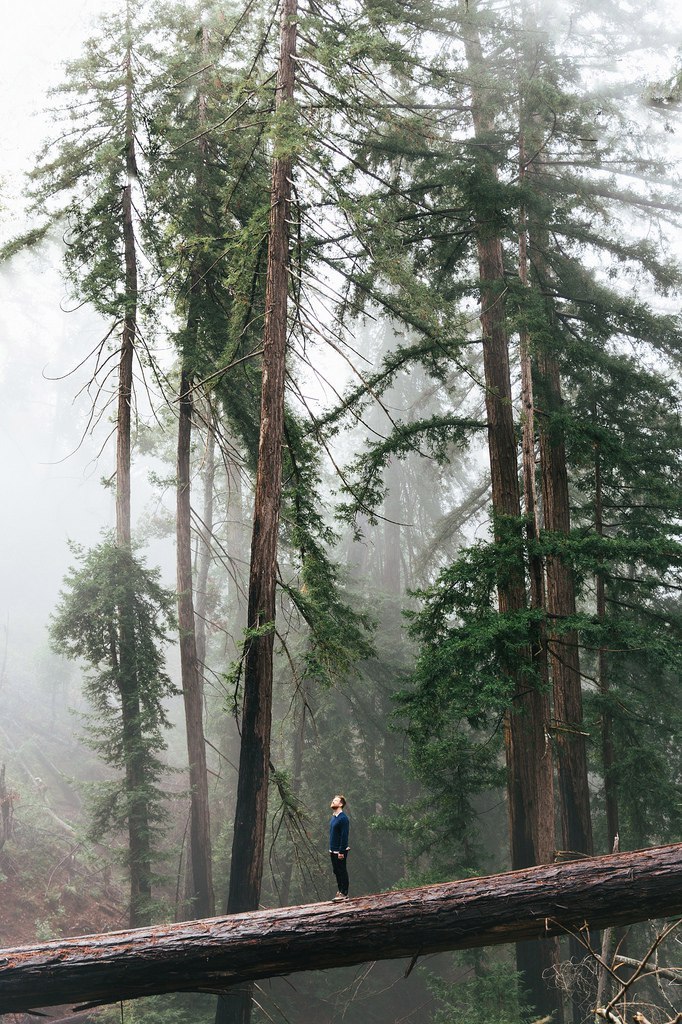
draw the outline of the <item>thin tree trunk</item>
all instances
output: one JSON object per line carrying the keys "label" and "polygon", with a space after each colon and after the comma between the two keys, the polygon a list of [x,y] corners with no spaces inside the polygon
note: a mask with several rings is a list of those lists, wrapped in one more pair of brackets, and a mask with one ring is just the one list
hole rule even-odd
{"label": "thin tree trunk", "polygon": [[[619,834],[619,811],[617,791],[615,780],[615,758],[612,735],[613,727],[613,717],[608,706],[609,685],[607,652],[603,643],[598,650],[597,676],[599,689],[604,700],[601,717],[601,743],[605,798],[608,849],[615,849]],[[603,504],[601,462],[601,454],[597,446],[595,458],[595,530],[598,536],[603,537]],[[606,617],[606,602],[604,573],[596,572],[596,607],[598,621],[603,624]]]}
{"label": "thin tree trunk", "polygon": [[[193,589],[191,503],[191,451],[193,408],[191,362],[196,356],[199,340],[199,303],[203,276],[196,255],[190,274],[190,289],[186,328],[183,339],[178,426],[176,500],[177,504],[176,539],[179,638],[182,686],[185,715],[190,791],[189,868],[191,891],[187,894],[197,916],[210,916],[214,910],[209,802],[203,714],[203,682],[201,666],[197,653],[196,628]],[[197,175],[197,189],[201,192],[205,154],[205,139],[202,135],[198,142],[199,160]],[[198,99],[198,123],[201,130],[207,117],[205,91],[200,87]],[[208,29],[204,24],[201,34],[202,57],[208,58]],[[201,234],[202,226],[197,217],[196,231]]]}
{"label": "thin tree trunk", "polygon": [[[527,538],[532,545],[539,539],[539,521],[536,482],[535,420],[535,406],[530,345],[530,335],[526,327],[522,325],[519,332],[521,374],[522,434],[522,469]],[[531,551],[529,558],[531,607],[541,609],[545,604],[544,570],[541,556]],[[526,210],[523,205],[520,210],[519,245],[519,277],[524,290],[528,290],[528,238]],[[549,678],[545,637],[539,638],[539,647],[536,658],[543,684],[547,685]],[[519,177],[522,185],[526,176],[526,151],[524,130],[522,125],[519,142]],[[547,727],[550,722],[547,714]]]}
{"label": "thin tree trunk", "polygon": [[[385,481],[388,491],[384,501],[384,520],[382,526],[382,587],[392,605],[394,614],[398,608],[402,592],[401,583],[401,553],[402,539],[401,522],[402,508],[400,491],[401,475],[394,456],[386,466]],[[400,616],[399,611],[396,621],[400,625]]]}
{"label": "thin tree trunk", "polygon": [[5,844],[11,837],[13,833],[13,818],[14,794],[7,790],[5,775],[6,769],[5,763],[1,765],[0,772],[0,850],[1,852]]}
{"label": "thin tree trunk", "polygon": [[[535,404],[530,332],[522,322],[519,333],[521,380],[522,428],[522,473],[527,537],[530,549],[528,558],[531,608],[540,610],[546,607],[546,598],[543,561],[541,555],[533,549],[539,539],[540,532],[536,480],[536,441]],[[533,660],[541,685],[541,692],[538,696],[538,708],[542,718],[546,744],[545,755],[548,759],[543,785],[547,787],[546,811],[554,805],[554,789],[550,732],[551,712],[549,696],[549,670],[546,629],[540,621],[533,639]],[[519,180],[521,187],[525,184],[529,170],[527,150],[527,115],[522,82],[519,86]],[[522,204],[519,213],[519,277],[525,292],[529,289],[528,219],[526,207]],[[539,838],[541,863],[553,861],[555,850],[554,823],[552,816]],[[523,36],[525,47],[531,32],[527,3],[522,2]],[[531,61],[522,46],[519,65],[528,67]]]}
{"label": "thin tree trunk", "polygon": [[[214,509],[215,447],[214,413],[211,404],[206,402],[206,448],[202,475],[203,495],[202,521],[199,530],[199,546],[198,550],[195,613],[195,634],[196,654],[203,700],[203,684],[205,676],[207,643],[206,638],[206,623],[208,604],[208,581],[211,562]],[[201,129],[206,125],[207,99],[205,89],[200,89],[198,99],[198,121]],[[202,54],[205,64],[209,64],[209,34],[207,26],[203,24],[201,35]],[[199,169],[201,174],[207,153],[206,136],[202,133],[197,143],[202,158]],[[196,192],[202,192],[199,186]],[[201,231],[200,224],[196,230]]]}
{"label": "thin tree trunk", "polygon": [[[387,466],[385,480],[388,489],[384,502],[384,519],[382,533],[382,588],[386,596],[383,610],[382,625],[396,651],[400,650],[402,625],[402,597],[409,584],[403,578],[401,557],[404,539],[401,524],[404,518],[401,490],[402,475],[400,465],[394,457]],[[380,754],[381,787],[380,794],[382,798],[399,806],[408,802],[407,783],[403,772],[395,772],[402,756],[402,738],[397,731],[387,728],[381,737]],[[394,885],[405,874],[405,844],[389,833],[382,836],[378,850],[377,862],[381,886]],[[389,723],[395,706],[392,692],[395,688],[395,682],[385,679],[385,673],[376,674],[377,722]],[[385,813],[385,808],[377,804],[376,814]]]}
{"label": "thin tree trunk", "polygon": [[209,575],[212,557],[212,539],[214,518],[215,448],[215,435],[211,419],[213,413],[208,408],[207,415],[207,430],[206,445],[202,475],[203,500],[202,507],[202,521],[199,528],[199,543],[197,560],[195,618],[196,655],[198,667],[202,678],[202,685],[205,678],[207,651],[207,628]]}
{"label": "thin tree trunk", "polygon": [[181,374],[177,452],[177,511],[176,538],[179,640],[183,697],[185,712],[190,788],[190,815],[189,858],[191,867],[192,891],[188,894],[196,916],[210,917],[214,909],[212,878],[210,824],[206,756],[203,722],[203,687],[196,646],[192,567],[190,459],[193,404],[190,391],[191,380],[184,361]]}
{"label": "thin tree trunk", "polygon": [[423,956],[434,952],[509,943],[540,936],[682,914],[682,844],[647,850],[618,854],[478,878],[360,897],[341,904],[330,902],[255,912],[229,917],[47,942],[0,951],[0,1013],[27,1010],[68,1001],[115,1001],[172,991],[213,991],[256,979],[385,959]]}
{"label": "thin tree trunk", "polygon": [[[144,764],[144,743],[135,652],[135,637],[132,608],[134,597],[123,580],[124,599],[119,606],[118,637],[118,663],[122,721],[122,736],[125,761],[128,831],[128,858],[130,878],[130,921],[132,926],[146,924],[151,918],[151,847],[148,800]],[[125,155],[127,182],[122,191],[122,218],[125,273],[124,291],[125,302],[119,370],[117,422],[116,495],[116,541],[121,550],[131,553],[131,419],[133,364],[137,325],[138,271],[134,226],[132,189],[137,173],[135,150],[133,107],[132,28],[130,5],[128,5],[125,93]]]}
{"label": "thin tree trunk", "polygon": [[[301,788],[306,729],[307,725],[308,695],[308,682],[304,676],[296,693],[294,730],[291,769],[291,791],[295,800],[299,797]],[[280,901],[283,907],[289,905],[294,859],[291,855],[287,860],[283,868],[280,893]]]}
{"label": "thin tree trunk", "polygon": [[[273,161],[262,370],[261,416],[249,582],[248,629],[254,631],[246,642],[239,774],[228,901],[228,914],[258,908],[263,871],[269,775],[278,533],[282,482],[282,451],[284,440],[284,393],[287,332],[289,253],[289,213],[291,197],[292,158],[289,152],[276,152]],[[285,0],[282,12],[276,108],[281,115],[294,102],[297,0]],[[248,988],[234,1000],[220,999],[216,1021],[249,1022],[252,996]]]}
{"label": "thin tree trunk", "polygon": [[[531,549],[528,559],[529,569],[531,608],[540,610],[545,607],[544,567],[540,554],[531,550],[539,539],[539,521],[536,482],[535,423],[535,406],[529,332],[523,326],[520,331],[520,355],[522,379],[521,399],[523,412],[522,435],[522,457],[524,500],[526,519],[526,533]],[[546,787],[545,814],[554,806],[552,754],[550,739],[549,669],[547,653],[547,640],[545,627],[540,623],[533,639],[533,660],[541,685],[536,701],[537,713],[541,716],[545,738],[544,756],[547,760],[542,785]],[[528,288],[528,239],[525,207],[520,214],[519,251],[519,277],[524,288]],[[541,864],[554,860],[555,848],[553,812],[551,819],[545,822],[545,828],[538,833],[538,850]],[[520,178],[525,177],[526,157],[523,128],[520,137]]]}
{"label": "thin tree trunk", "polygon": [[133,595],[126,592],[127,601],[119,606],[120,689],[122,716],[122,738],[125,755],[125,775],[126,781],[128,832],[128,860],[130,880],[130,903],[129,918],[131,927],[140,927],[151,922],[152,883],[151,878],[151,839],[148,801],[144,763],[145,740],[143,734],[138,683],[135,661],[135,643],[129,608]]}
{"label": "thin tree trunk", "polygon": [[137,263],[133,216],[132,183],[135,173],[134,137],[132,119],[132,77],[130,46],[127,55],[128,70],[126,78],[126,168],[129,182],[122,190],[122,207],[125,274],[125,306],[119,365],[117,424],[116,491],[116,530],[117,542],[120,547],[131,548],[131,485],[130,478],[131,456],[131,419],[133,364],[136,329],[137,303]]}
{"label": "thin tree trunk", "polygon": [[244,560],[241,556],[247,545],[247,530],[245,524],[244,492],[241,467],[236,459],[227,450],[222,453],[227,480],[227,537],[228,557],[231,573],[231,602],[231,616],[233,620],[242,621],[247,611],[248,594]]}
{"label": "thin tree trunk", "polygon": [[[597,970],[597,986],[595,1004],[595,1008],[603,1007],[607,1001],[606,996],[612,986],[610,985],[611,975],[609,969],[613,969],[612,958],[616,948],[617,940],[617,930],[612,927],[607,927],[603,933],[600,955],[601,961]],[[612,850],[614,854],[619,852],[619,839],[617,835],[614,840]]]}

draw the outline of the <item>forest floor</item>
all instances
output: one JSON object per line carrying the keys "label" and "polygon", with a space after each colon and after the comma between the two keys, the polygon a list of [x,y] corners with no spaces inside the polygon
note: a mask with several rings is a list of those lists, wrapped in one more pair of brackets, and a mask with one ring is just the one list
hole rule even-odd
{"label": "forest floor", "polygon": [[[76,808],[62,801],[57,815],[43,800],[28,793],[31,787],[25,786],[23,792],[9,789],[12,805],[12,829],[0,852],[0,948],[13,948],[68,935],[82,935],[116,930],[127,926],[127,908],[124,890],[111,879],[111,864],[67,831],[77,819]],[[71,1006],[44,1008],[52,1024],[92,1024],[99,1021],[99,1011],[73,1013]],[[9,1014],[2,1019],[7,1024],[32,1024],[37,1018],[27,1014]]]}
{"label": "forest floor", "polygon": [[3,810],[0,835],[0,949],[66,936],[110,931],[127,926],[126,898],[110,848],[93,845],[86,839],[82,793],[72,773],[76,770],[92,777],[97,768],[89,751],[72,735],[73,717],[63,710],[67,701],[51,702],[41,693],[16,687],[3,693],[3,711],[0,726],[0,772],[5,766]]}
{"label": "forest floor", "polygon": [[117,893],[106,893],[99,884],[93,886],[93,879],[88,875],[72,871],[70,878],[60,871],[61,878],[39,879],[31,871],[30,883],[13,856],[5,856],[3,860],[0,879],[2,914],[0,918],[0,948],[8,948],[67,935],[79,935],[105,932],[126,927],[126,906]]}

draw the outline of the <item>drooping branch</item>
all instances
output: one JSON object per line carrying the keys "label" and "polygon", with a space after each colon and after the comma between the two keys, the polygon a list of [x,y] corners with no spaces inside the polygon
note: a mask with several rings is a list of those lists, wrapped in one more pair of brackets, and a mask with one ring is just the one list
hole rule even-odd
{"label": "drooping branch", "polygon": [[419,956],[439,951],[507,943],[682,913],[682,843],[653,849],[530,868],[503,874],[362,897],[341,904],[319,903],[49,942],[0,951],[0,1013],[76,1001],[109,1002],[174,991],[220,992],[246,981],[314,969],[323,969],[382,959]]}

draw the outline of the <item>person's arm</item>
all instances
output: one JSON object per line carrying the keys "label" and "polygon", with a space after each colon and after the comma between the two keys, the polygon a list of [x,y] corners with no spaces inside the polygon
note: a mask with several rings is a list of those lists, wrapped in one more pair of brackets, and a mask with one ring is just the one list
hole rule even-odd
{"label": "person's arm", "polygon": [[349,829],[349,820],[345,814],[344,814],[340,822],[340,830],[339,855],[343,857],[348,849]]}
{"label": "person's arm", "polygon": [[338,816],[335,816],[332,821],[330,829],[330,846],[331,852],[338,854],[342,852],[340,840],[341,828],[342,822],[340,822]]}

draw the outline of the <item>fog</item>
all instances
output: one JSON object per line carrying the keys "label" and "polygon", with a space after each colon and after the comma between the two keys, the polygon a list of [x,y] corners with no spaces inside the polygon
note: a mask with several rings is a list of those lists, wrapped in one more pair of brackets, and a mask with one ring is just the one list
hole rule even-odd
{"label": "fog", "polygon": [[[303,417],[334,405],[353,385],[383,368],[382,362],[399,346],[409,346],[422,337],[414,323],[445,325],[462,344],[451,363],[437,341],[435,355],[405,364],[386,390],[369,391],[342,423],[337,433],[312,430],[303,439],[320,450],[319,485],[321,516],[333,521],[335,540],[320,529],[320,549],[339,560],[340,594],[349,600],[333,623],[331,649],[335,651],[337,619],[366,611],[375,649],[362,648],[357,668],[332,669],[327,679],[323,656],[312,670],[309,621],[301,610],[310,593],[304,571],[305,544],[282,544],[276,649],[275,725],[272,741],[271,821],[268,825],[268,901],[326,900],[330,882],[326,841],[328,789],[350,790],[354,848],[351,863],[367,892],[438,880],[511,867],[513,858],[507,843],[507,793],[504,787],[505,741],[511,689],[504,691],[484,655],[456,634],[451,663],[439,660],[461,624],[485,622],[501,594],[494,581],[483,597],[484,584],[495,575],[483,555],[496,544],[489,466],[489,424],[486,400],[496,390],[488,386],[481,352],[477,271],[460,270],[453,255],[451,283],[442,284],[447,274],[433,256],[442,234],[424,239],[415,264],[402,266],[402,242],[396,244],[396,253],[381,253],[389,281],[382,298],[394,298],[407,282],[425,302],[402,324],[372,299],[363,315],[350,315],[340,327],[333,304],[343,286],[342,258],[313,282],[301,303],[310,333],[292,334],[291,348],[297,362],[289,399]],[[125,925],[127,901],[123,829],[113,835],[110,848],[86,835],[85,809],[92,794],[87,786],[111,777],[114,770],[81,739],[94,721],[72,716],[71,708],[86,714],[82,666],[59,658],[49,648],[48,630],[68,568],[75,562],[71,545],[93,548],[115,525],[114,469],[116,373],[94,382],[92,354],[111,325],[88,306],[77,306],[67,288],[62,272],[63,240],[54,233],[35,250],[24,251],[0,267],[0,463],[4,475],[0,511],[0,770],[7,759],[11,803],[16,809],[16,831],[8,837],[0,836],[0,886],[9,880],[12,900],[6,920],[0,915],[0,944],[56,936],[64,930],[108,930]],[[216,910],[224,908],[234,824],[239,737],[234,717],[240,677],[235,666],[243,646],[245,576],[250,542],[251,481],[244,469],[246,443],[231,462],[238,443],[224,422],[223,448],[217,458],[215,494],[215,541],[205,578],[206,670],[203,698],[205,706]],[[37,0],[26,14],[18,4],[4,14],[0,56],[0,88],[5,99],[0,138],[3,166],[0,172],[0,246],[27,227],[25,177],[42,143],[51,136],[48,90],[63,80],[62,63],[78,55],[99,13],[121,11],[121,0]],[[444,1002],[451,1010],[439,1019],[444,1024],[460,1019],[445,990],[452,981],[465,986],[488,970],[486,958],[453,960],[449,954],[412,973],[412,965],[395,963],[307,977],[288,988],[278,980],[263,984],[264,1018],[309,1022],[345,1019],[350,1024],[427,1020]],[[586,341],[574,365],[560,368],[570,382],[565,395],[582,419],[568,439],[576,490],[571,494],[573,521],[589,535],[597,526],[596,499],[590,489],[598,445],[584,428],[592,413],[581,390],[593,367],[596,381],[603,372],[605,403],[612,398],[609,379],[597,356],[607,353],[624,379],[637,361],[670,386],[642,436],[661,430],[661,496],[652,484],[653,499],[642,482],[642,508],[650,499],[668,510],[667,478],[676,483],[676,469],[664,461],[675,444],[668,436],[665,402],[679,392],[679,353],[676,333],[668,348],[656,336],[630,335],[617,314],[612,335],[601,337],[595,316],[593,352]],[[652,701],[632,714],[653,732],[641,735],[642,748],[660,742],[660,750],[673,750],[679,703],[675,704],[677,662],[656,633],[650,669],[636,661],[640,650],[633,645],[631,660],[614,661],[613,680],[607,685],[600,675],[610,655],[624,655],[620,647],[614,650],[599,636],[581,649],[584,691],[588,695],[587,724],[574,732],[592,742],[589,781],[592,793],[597,853],[606,848],[606,766],[601,764],[598,740],[604,717],[593,698],[607,694],[608,685],[623,686],[619,707],[633,707],[643,691]],[[135,367],[136,413],[142,441],[132,455],[132,527],[148,565],[160,568],[162,584],[175,591],[174,489],[173,468],[177,408],[168,413],[167,401],[154,380]],[[571,257],[601,285],[610,284],[622,297],[652,301],[655,312],[679,316],[682,282],[656,286],[648,269],[641,269],[621,238],[635,239],[648,251],[657,247],[676,264],[682,262],[677,209],[664,228],[648,210],[616,207],[610,218],[594,212],[589,198],[576,217],[584,216]],[[647,13],[642,25],[642,45],[626,68],[619,57],[605,59],[604,66],[581,68],[586,80],[623,96],[633,124],[646,125],[669,142],[666,157],[679,153],[682,130],[678,100],[652,106],[641,102],[645,81],[672,74],[681,41],[682,12],[676,4],[658,2]],[[182,697],[167,698],[172,726],[167,751],[160,745],[168,770],[162,781],[170,813],[161,830],[158,920],[191,917],[191,870],[186,867],[190,819]],[[674,841],[681,826],[675,810],[662,814],[639,793],[628,803],[635,785],[628,775],[621,804],[625,848]],[[642,605],[657,621],[671,623],[670,638],[675,636],[680,573],[672,555],[668,566],[654,565]],[[356,498],[353,487],[365,469],[349,468],[356,456],[373,442],[379,450],[375,505],[371,508],[358,499],[355,527],[333,516],[336,504]],[[580,569],[578,611],[547,614],[550,620],[583,615],[591,630],[603,626],[598,596],[602,569],[594,566],[589,551]],[[511,387],[506,406],[514,409],[510,438],[512,451],[523,430],[521,317],[510,329]],[[391,452],[381,464],[381,445],[394,429],[440,417],[460,417],[467,425],[447,423],[448,429]],[[442,618],[433,630],[407,636],[405,612],[412,622],[415,609],[431,600],[448,568],[454,565],[461,576],[443,584]],[[515,988],[513,953],[506,949],[495,962],[487,1012],[463,1014],[468,1024],[480,1024],[491,1017],[489,1006]],[[202,424],[193,454],[193,512],[199,514],[210,455]],[[647,787],[664,801],[679,783],[678,754],[671,753],[669,765],[657,764]],[[608,453],[641,432],[633,427],[639,405],[625,388],[627,406],[617,423]],[[572,60],[582,44],[563,8],[548,0],[543,6],[550,22],[556,16]],[[443,119],[453,116],[453,148],[474,166],[476,146],[457,148],[471,127],[456,106]],[[323,234],[347,226],[330,201],[324,187],[317,193]],[[424,678],[424,721],[419,721],[420,707],[396,714],[396,694],[421,685]],[[626,537],[634,549],[638,540],[636,512],[630,538],[627,521],[603,524],[596,543]],[[175,364],[176,351],[163,322],[151,344],[160,346],[154,354],[165,371]],[[584,172],[605,185],[629,188],[627,158],[613,177],[609,164]],[[422,205],[402,209],[403,219],[419,236],[421,218],[433,196],[425,189]],[[531,511],[522,480],[516,523],[544,514],[544,494]],[[648,25],[669,14],[668,46],[654,49]],[[530,443],[531,471],[542,485],[541,430],[539,426]],[[503,295],[518,281],[513,229],[507,225],[510,255]],[[179,1024],[213,1017],[207,998],[194,1018],[180,998],[176,1006]],[[613,455],[615,468],[606,488],[616,480],[638,493],[628,476],[630,462]],[[678,544],[679,521],[674,514],[661,516],[661,538]],[[625,770],[641,755],[623,735],[616,736]],[[168,646],[168,670],[175,683],[181,682],[175,637]],[[632,460],[657,458],[660,449],[643,441]],[[522,1013],[517,1006],[499,1016],[499,1024],[521,1024]],[[194,571],[201,561],[201,531],[194,520]],[[308,802],[287,819],[289,793]],[[472,604],[446,604],[459,585]],[[613,251],[589,238],[613,231]],[[632,173],[633,187],[648,202],[651,190]],[[359,190],[358,206],[377,184],[369,177]],[[429,287],[435,292],[442,286],[446,299],[429,307]],[[505,187],[517,176],[519,164],[507,161]],[[570,286],[588,287],[577,272],[565,274]],[[342,164],[338,149],[329,160],[330,177]],[[461,262],[477,267],[475,243]],[[462,227],[463,237],[473,236],[474,215]],[[442,725],[443,734],[433,739],[429,718]],[[464,696],[451,699],[447,687],[461,685]],[[556,219],[572,217],[569,198]],[[145,1011],[141,1009],[129,1024],[146,1024]],[[493,647],[493,627],[479,645]],[[606,16],[600,9],[595,12],[595,32]],[[654,628],[643,613],[644,624],[637,637]],[[548,606],[530,605],[527,610],[544,614]],[[631,608],[631,595],[626,590],[622,607]],[[443,975],[435,988],[429,970]],[[162,441],[160,420],[171,425]],[[346,1019],[347,997],[356,1003]],[[445,233],[453,227],[446,209]],[[392,107],[393,93],[380,92]],[[664,698],[670,696],[671,710],[667,716]],[[582,228],[588,240],[580,253]],[[521,556],[523,567],[531,561],[527,552]],[[589,348],[586,366],[577,365]],[[430,656],[436,669],[423,668]],[[408,736],[407,721],[418,723]],[[318,343],[320,338],[332,342],[328,349]],[[396,204],[406,196],[396,188]],[[542,145],[552,142],[553,126]],[[391,279],[394,261],[401,271]],[[556,167],[561,167],[563,154],[558,151]],[[596,388],[595,408],[603,397]],[[339,664],[345,655],[343,634]],[[656,813],[663,823],[650,824]],[[235,565],[242,578],[235,584]],[[482,565],[478,577],[471,566]],[[375,165],[383,172],[381,155]],[[583,781],[588,789],[587,766]]]}
{"label": "fog", "polygon": [[[106,417],[91,433],[87,428],[92,402],[89,393],[82,390],[89,377],[89,364],[72,372],[87,357],[107,326],[87,307],[73,311],[60,271],[61,251],[57,239],[37,253],[21,255],[0,271],[0,383],[4,397],[0,422],[0,449],[5,483],[0,512],[0,621],[5,634],[6,658],[32,634],[34,643],[43,644],[45,626],[66,568],[71,562],[68,541],[89,545],[114,524],[113,492],[101,486],[113,471],[111,420]],[[34,155],[50,133],[47,91],[61,80],[63,62],[75,56],[99,14],[117,9],[116,0],[39,0],[31,5],[28,27],[21,5],[13,5],[5,12],[0,54],[0,89],[6,100],[0,135],[3,164],[0,180],[0,240],[5,241],[24,226],[22,189]],[[668,10],[671,49],[667,54],[645,46],[631,71],[613,63],[610,77],[635,83],[667,71],[682,16],[677,6],[658,3],[647,15],[648,22]],[[151,496],[146,480],[149,467],[139,456],[135,464],[134,520],[144,512]],[[162,546],[157,552],[167,580],[172,581],[172,552]],[[337,384],[342,364],[331,354],[324,372]],[[329,401],[331,393],[320,383],[318,395]],[[635,229],[646,235],[650,230],[644,225]],[[152,398],[152,405],[163,402],[158,395]]]}
{"label": "fog", "polygon": [[[0,271],[0,384],[4,398],[0,423],[0,453],[4,482],[0,516],[0,618],[6,650],[6,672],[19,652],[45,644],[47,618],[54,607],[62,577],[71,560],[67,541],[89,544],[97,541],[101,530],[112,526],[113,498],[100,484],[112,471],[112,447],[98,457],[108,429],[106,424],[96,437],[83,436],[90,404],[87,395],[75,396],[87,379],[85,370],[64,378],[92,349],[103,328],[98,316],[87,309],[67,313],[70,304],[61,274],[61,250],[57,243],[45,246],[39,253],[22,255]],[[0,236],[4,242],[24,228],[24,177],[49,131],[47,91],[61,80],[63,62],[76,56],[97,12],[111,9],[114,4],[59,0],[53,3],[39,1],[27,11],[14,4],[4,12],[5,25],[0,42],[0,89],[6,103],[0,130],[0,145],[3,157],[0,173]]]}

